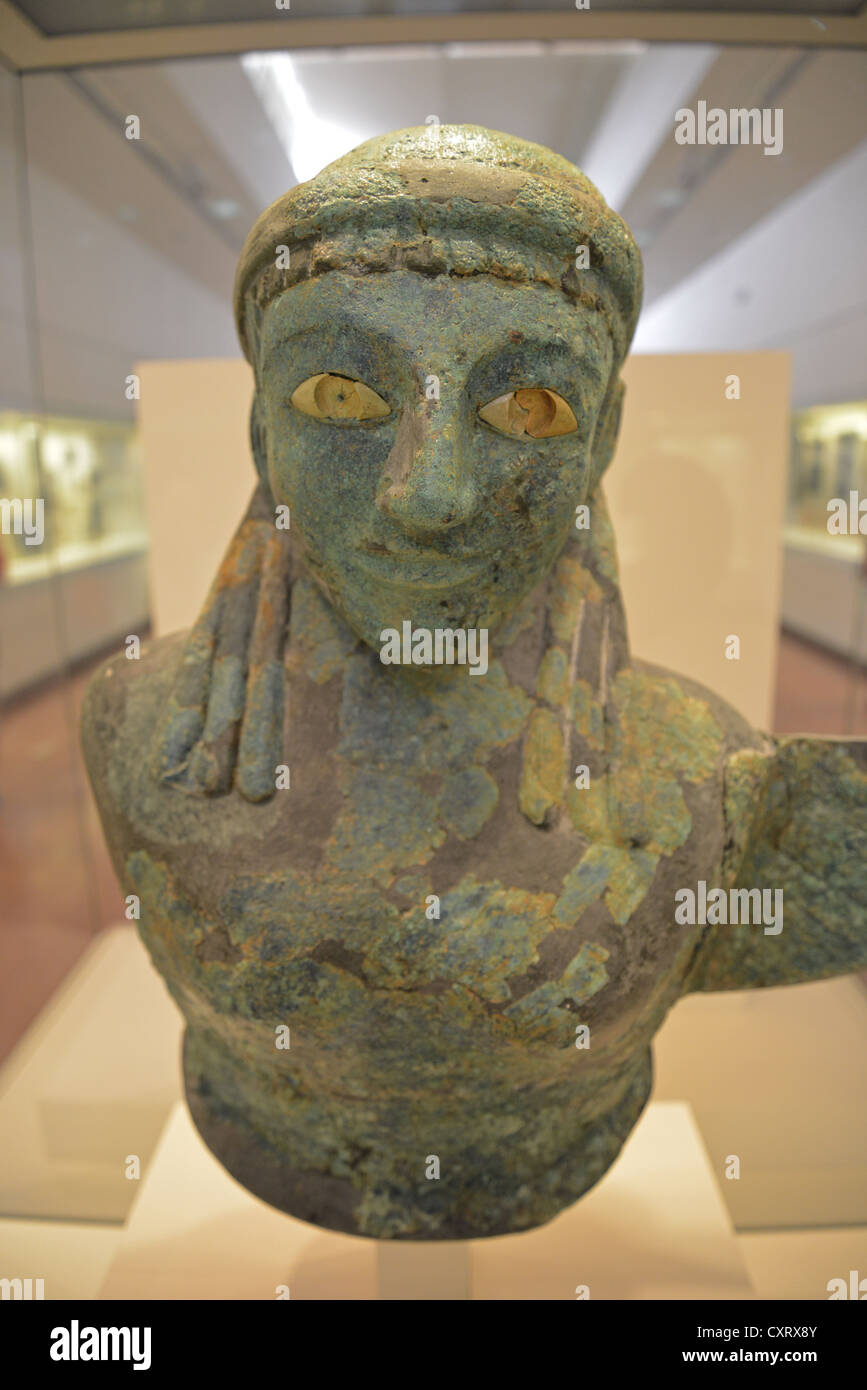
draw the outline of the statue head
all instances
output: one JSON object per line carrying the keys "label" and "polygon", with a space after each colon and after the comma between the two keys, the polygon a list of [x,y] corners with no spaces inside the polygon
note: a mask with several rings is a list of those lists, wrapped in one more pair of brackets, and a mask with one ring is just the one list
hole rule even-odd
{"label": "statue head", "polygon": [[413,128],[367,142],[273,204],[252,228],[240,260],[234,292],[238,331],[256,378],[251,434],[257,471],[273,505],[289,505],[293,535],[315,580],[354,632],[377,649],[382,631],[409,619],[419,627],[497,628],[544,575],[563,546],[578,507],[592,495],[614,450],[622,396],[619,372],[634,330],[641,299],[641,261],[630,232],[589,181],[567,161],[532,143],[469,125]]}

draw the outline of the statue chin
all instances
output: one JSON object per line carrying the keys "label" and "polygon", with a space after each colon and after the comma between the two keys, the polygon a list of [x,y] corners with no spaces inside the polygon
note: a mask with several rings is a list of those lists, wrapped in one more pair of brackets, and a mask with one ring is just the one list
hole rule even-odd
{"label": "statue chin", "polygon": [[[334,604],[338,614],[357,636],[379,656],[389,633],[397,632],[406,646],[410,631],[414,634],[430,633],[435,640],[438,634],[458,633],[471,635],[485,633],[484,641],[492,640],[503,631],[517,606],[517,601],[506,611],[476,596],[465,594],[455,594],[444,600],[426,598],[407,591],[398,603],[382,601],[363,611],[353,604]],[[418,659],[415,664],[424,666],[430,663]]]}
{"label": "statue chin", "polygon": [[523,582],[516,584],[514,573],[503,593],[504,602],[498,602],[498,566],[492,565],[482,572],[474,586],[468,583],[453,587],[404,583],[385,583],[354,571],[342,571],[337,581],[327,582],[322,571],[311,565],[310,572],[323,595],[341,620],[373,651],[380,653],[384,631],[401,628],[408,622],[413,629],[436,630],[484,630],[492,636],[504,628],[520,604],[543,576],[535,571],[519,577]]}

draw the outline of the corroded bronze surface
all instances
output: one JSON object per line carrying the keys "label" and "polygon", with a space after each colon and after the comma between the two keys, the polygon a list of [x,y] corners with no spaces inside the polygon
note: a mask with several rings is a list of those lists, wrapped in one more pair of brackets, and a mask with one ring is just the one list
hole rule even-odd
{"label": "corroded bronze surface", "polygon": [[[490,1236],[543,1223],[586,1191],[608,1169],[645,1104],[651,1084],[651,1039],[674,1001],[690,990],[741,988],[821,978],[867,964],[867,762],[863,744],[762,736],[709,691],[630,659],[611,528],[599,482],[614,450],[622,398],[619,373],[640,309],[641,262],[629,232],[578,170],[539,147],[469,126],[408,131],[367,144],[273,206],[248,238],[235,289],[240,334],[257,379],[251,434],[259,484],[193,630],[144,647],[141,662],[110,661],[90,684],[83,722],[88,765],[123,890],[141,900],[140,932],[187,1021],[184,1061],[190,1109],[212,1150],[252,1191],[307,1221],[368,1236],[415,1239]],[[416,628],[490,631],[489,667],[382,665],[380,635],[408,621]],[[782,928],[678,920],[679,894],[715,889],[783,890]]]}

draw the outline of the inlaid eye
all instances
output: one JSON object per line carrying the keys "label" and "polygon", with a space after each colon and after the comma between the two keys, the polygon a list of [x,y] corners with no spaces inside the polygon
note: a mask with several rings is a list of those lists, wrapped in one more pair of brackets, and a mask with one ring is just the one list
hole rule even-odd
{"label": "inlaid eye", "polygon": [[494,429],[512,436],[529,436],[533,438],[548,438],[575,432],[578,424],[571,408],[559,394],[546,388],[523,388],[496,398],[479,409],[479,418]]}
{"label": "inlaid eye", "polygon": [[390,408],[380,396],[362,382],[334,373],[322,373],[308,378],[297,387],[291,398],[291,404],[300,411],[321,420],[360,421],[383,418],[390,413]]}

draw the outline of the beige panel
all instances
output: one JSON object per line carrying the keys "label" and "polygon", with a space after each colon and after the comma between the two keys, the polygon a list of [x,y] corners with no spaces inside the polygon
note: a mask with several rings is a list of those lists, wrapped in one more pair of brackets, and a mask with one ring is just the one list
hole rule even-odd
{"label": "beige panel", "polygon": [[857,1283],[867,1268],[867,1228],[854,1226],[801,1232],[780,1232],[744,1235],[739,1238],[738,1245],[759,1298],[826,1300],[830,1297],[829,1284],[832,1279],[844,1279],[850,1298],[853,1281],[850,1273],[855,1269]]}
{"label": "beige panel", "polygon": [[[867,1022],[867,995],[859,977],[853,976],[783,988],[689,996],[676,1005],[654,1040],[655,1100],[686,1099],[691,1104],[726,1204],[738,1230],[809,1226],[833,1226],[867,1222],[867,1058],[864,1042]],[[726,1178],[728,1156],[740,1158],[740,1178]]]}
{"label": "beige panel", "polygon": [[126,1155],[137,1154],[146,1170],[168,1112],[180,1092],[180,1049],[181,1017],[130,923],[100,932],[0,1071],[0,1213],[6,1217],[123,1222],[135,1197],[136,1181],[126,1179]]}
{"label": "beige panel", "polygon": [[121,1225],[102,1225],[94,1222],[7,1220],[0,1219],[0,1241],[4,1270],[17,1271],[12,1277],[43,1279],[43,1296],[46,1301],[93,1299],[97,1297],[122,1238]]}
{"label": "beige panel", "polygon": [[[689,676],[719,693],[756,726],[769,728],[772,718],[780,604],[782,533],[788,453],[789,357],[781,352],[637,356],[625,365],[626,401],[620,442],[605,484],[617,538],[633,654]],[[724,383],[731,373],[740,377],[740,400],[726,400]],[[740,637],[740,660],[727,660],[725,652],[728,635]]]}
{"label": "beige panel", "polygon": [[155,633],[161,635],[190,626],[200,610],[220,560],[244,512],[256,481],[248,440],[248,423],[252,392],[252,371],[242,358],[143,363],[136,368],[141,381],[138,409],[151,548],[151,609]]}
{"label": "beige panel", "polygon": [[[701,681],[725,697],[755,724],[767,727],[771,719],[777,645],[783,506],[788,443],[788,357],[781,353],[642,356],[630,359],[626,369],[627,402],[621,440],[606,484],[619,544],[625,598],[634,653]],[[141,365],[142,393],[139,405],[152,549],[151,585],[156,632],[163,633],[189,626],[195,619],[221,557],[247,503],[255,478],[246,435],[252,373],[241,359],[147,363]],[[742,400],[725,400],[724,378],[733,371],[741,376]],[[741,636],[741,660],[727,661],[723,646],[729,633]]]}

